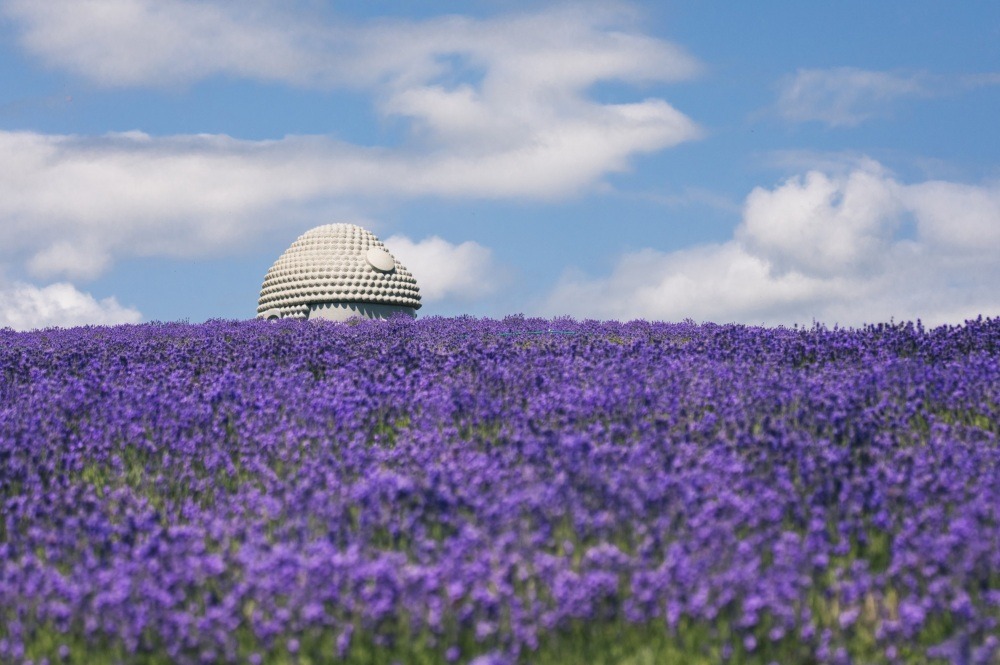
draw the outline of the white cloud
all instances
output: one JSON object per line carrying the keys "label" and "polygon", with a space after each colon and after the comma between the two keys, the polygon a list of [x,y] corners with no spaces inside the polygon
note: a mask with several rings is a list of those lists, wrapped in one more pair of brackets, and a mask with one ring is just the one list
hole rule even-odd
{"label": "white cloud", "polygon": [[635,33],[636,16],[625,7],[593,3],[479,20],[455,16],[418,21],[385,20],[361,25],[338,21],[301,3],[261,0],[230,2],[223,0],[76,0],[6,0],[2,11],[19,26],[21,46],[48,63],[104,85],[174,86],[218,74],[321,87],[345,85],[411,87],[453,74],[448,57],[460,56],[474,66],[490,70],[491,84],[502,90],[509,82],[513,89],[579,90],[600,79],[674,80],[691,76],[699,67],[692,58],[670,44]]}
{"label": "white cloud", "polygon": [[646,249],[624,255],[607,278],[592,278],[571,272],[564,276],[543,307],[545,314],[626,320],[641,318],[679,321],[683,319],[768,322],[775,323],[789,310],[812,305],[821,297],[835,297],[845,286],[794,272],[776,276],[767,261],[747,251],[736,242],[728,242],[669,253]]}
{"label": "white cloud", "polygon": [[0,327],[9,327],[19,331],[57,326],[104,325],[139,322],[142,317],[140,311],[120,305],[114,297],[97,300],[90,294],[79,291],[73,285],[66,283],[57,283],[42,287],[20,282],[0,285]]}
{"label": "white cloud", "polygon": [[30,258],[27,265],[29,272],[38,277],[47,278],[62,274],[68,277],[87,279],[96,277],[107,268],[109,261],[109,255],[100,249],[91,248],[63,241],[57,241],[52,244],[43,248]]}
{"label": "white cloud", "polygon": [[895,182],[887,177],[880,165],[870,162],[844,176],[831,176],[812,170],[804,178],[793,178],[774,191],[756,187],[745,201],[743,222],[737,234],[744,245],[767,258],[778,269],[791,269],[825,275],[842,274],[845,270],[865,271],[879,260],[892,238],[901,209]]}
{"label": "white cloud", "polygon": [[912,210],[921,235],[939,251],[948,254],[956,254],[962,257],[973,257],[985,254],[996,262],[1000,246],[1000,186],[984,187],[941,181],[930,181],[906,188],[903,194],[907,207]]}
{"label": "white cloud", "polygon": [[323,69],[309,53],[308,43],[316,41],[316,30],[305,21],[292,21],[274,7],[261,2],[223,3],[192,2],[187,0],[49,0],[41,4],[30,0],[6,0],[2,11],[19,25],[21,46],[50,66],[61,68],[105,85],[177,85],[215,74],[248,75],[267,80],[289,80],[303,85],[336,72],[336,57]]}
{"label": "white cloud", "polygon": [[777,107],[779,114],[790,121],[799,122],[818,121],[833,126],[853,126],[884,113],[892,101],[900,98],[926,95],[931,94],[926,76],[912,75],[866,70],[850,67],[839,67],[826,69],[800,69],[782,82]]}
{"label": "white cloud", "polygon": [[295,210],[414,196],[548,199],[569,196],[595,184],[606,174],[627,169],[632,156],[657,151],[699,136],[697,125],[660,98],[606,105],[589,98],[588,90],[599,81],[674,81],[696,75],[700,64],[673,45],[641,34],[630,12],[593,5],[586,10],[563,8],[477,20],[460,17],[350,25],[304,11],[301,5],[255,0],[244,3],[178,0],[9,0],[0,7],[19,29],[22,46],[47,63],[108,86],[153,86],[187,84],[208,76],[223,75],[326,88],[357,86],[371,95],[380,114],[404,119],[412,131],[402,146],[357,146],[320,135],[252,141],[217,135],[153,137],[138,131],[88,137],[0,131],[0,261],[19,261],[36,278],[92,278],[124,256],[186,256],[227,251],[296,215]]}
{"label": "white cloud", "polygon": [[[648,249],[622,256],[609,276],[594,279],[574,272],[566,273],[542,307],[545,314],[617,318],[690,319],[775,325],[819,321],[829,324],[856,325],[872,322],[921,318],[926,324],[953,323],[979,315],[1000,315],[1000,261],[1000,184],[975,185],[938,181],[909,184],[897,182],[881,165],[866,158],[847,173],[812,172],[788,179],[773,189],[757,188],[745,200],[743,220],[731,241],[668,253]],[[911,235],[904,231],[908,221],[916,227]]]}
{"label": "white cloud", "polygon": [[394,235],[384,241],[387,248],[417,278],[423,303],[432,302],[448,299],[471,301],[493,294],[506,279],[506,271],[495,262],[490,249],[471,241],[455,245],[435,235],[416,242],[403,235]]}
{"label": "white cloud", "polygon": [[242,141],[223,136],[183,136],[155,138],[136,133],[83,138],[0,131],[0,254],[28,257],[31,272],[40,276],[92,277],[110,264],[114,256],[186,256],[223,251],[288,218],[289,209],[329,200],[350,200],[419,195],[544,198],[572,193],[599,178],[604,172],[623,168],[629,154],[663,142],[670,130],[663,128],[672,111],[652,102],[639,109],[611,109],[595,121],[568,122],[539,132],[530,141],[493,152],[440,151],[427,154],[352,146],[321,137],[291,137],[274,141]]}

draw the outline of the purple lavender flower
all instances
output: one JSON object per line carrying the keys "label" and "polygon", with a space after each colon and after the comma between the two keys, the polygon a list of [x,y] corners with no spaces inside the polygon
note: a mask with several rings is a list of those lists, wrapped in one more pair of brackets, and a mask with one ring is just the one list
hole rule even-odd
{"label": "purple lavender flower", "polygon": [[682,324],[432,318],[351,324],[225,321],[0,333],[0,661],[110,660],[109,654],[161,654],[171,662],[265,662],[292,654],[318,662],[378,648],[403,663],[412,649],[449,662],[521,662],[575,634],[691,636],[694,655],[742,651],[781,662],[849,660],[858,649],[897,658],[992,662],[998,651],[1000,540],[1000,319],[929,330],[910,324],[877,325],[855,331]]}

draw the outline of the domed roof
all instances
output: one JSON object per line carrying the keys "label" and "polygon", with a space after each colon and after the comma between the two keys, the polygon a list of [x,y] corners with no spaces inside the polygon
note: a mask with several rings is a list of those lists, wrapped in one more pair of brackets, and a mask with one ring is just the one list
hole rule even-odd
{"label": "domed roof", "polygon": [[278,259],[267,272],[261,290],[257,311],[259,316],[270,310],[277,310],[281,316],[307,317],[311,305],[323,303],[364,303],[407,307],[416,309],[421,306],[418,286],[412,274],[388,252],[383,244],[374,234],[355,224],[330,224],[317,227],[301,235]]}

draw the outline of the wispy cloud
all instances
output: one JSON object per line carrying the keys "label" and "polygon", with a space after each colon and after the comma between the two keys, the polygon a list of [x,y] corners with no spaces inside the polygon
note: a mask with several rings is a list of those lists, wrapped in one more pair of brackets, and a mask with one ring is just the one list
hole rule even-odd
{"label": "wispy cloud", "polygon": [[219,0],[50,0],[43,4],[28,0],[5,0],[1,10],[18,25],[22,47],[48,64],[107,86],[175,86],[219,74],[325,88],[353,85],[365,87],[407,89],[453,78],[455,65],[463,61],[486,72],[490,89],[520,91],[527,87],[537,90],[570,92],[585,88],[597,80],[659,81],[687,79],[698,72],[701,64],[675,45],[641,34],[634,12],[625,5],[590,3],[484,19],[450,16],[419,21],[385,20],[368,23],[347,23],[295,3],[259,0],[236,3]]}
{"label": "wispy cloud", "polygon": [[835,127],[856,125],[887,112],[892,102],[901,98],[923,96],[931,94],[926,76],[918,74],[906,74],[867,70],[850,67],[839,67],[826,69],[801,69],[781,82],[776,108],[781,116],[793,122],[818,121]]}
{"label": "wispy cloud", "polygon": [[1000,85],[1000,72],[985,72],[987,73],[969,74],[961,75],[956,79],[960,88],[969,89],[975,89]]}
{"label": "wispy cloud", "polygon": [[745,199],[742,222],[731,241],[668,253],[647,249],[622,256],[609,276],[593,277],[569,271],[541,308],[545,313],[616,318],[692,319],[761,324],[809,323],[814,320],[830,324],[853,325],[888,320],[921,318],[929,324],[955,322],[980,314],[1000,315],[1000,266],[995,257],[1000,254],[1000,183],[976,185],[944,181],[902,183],[875,161],[862,159],[847,173],[829,173],[817,170],[788,179],[772,189],[757,187]]}
{"label": "wispy cloud", "polygon": [[800,69],[780,82],[778,98],[774,108],[780,116],[791,122],[820,122],[832,127],[852,127],[875,118],[889,116],[898,101],[906,99],[940,97],[965,93],[981,88],[1000,85],[1000,73],[996,72],[950,75],[935,74],[928,72],[899,72],[868,70],[851,67],[837,67],[822,69]]}
{"label": "wispy cloud", "polygon": [[[280,9],[278,4],[253,1],[242,3],[195,2],[187,0],[146,1],[142,0],[54,0],[42,4],[25,0],[5,0],[2,12],[18,26],[22,47],[49,65],[107,86],[153,85],[174,86],[217,74],[294,82],[301,85],[327,83],[344,77],[348,63],[341,64],[336,42],[323,38],[324,28]],[[322,54],[328,57],[328,64],[320,65]]]}
{"label": "wispy cloud", "polygon": [[640,191],[636,192],[613,190],[614,195],[622,198],[647,201],[669,208],[706,208],[728,213],[739,213],[741,207],[739,202],[723,194],[704,187],[690,186],[684,186],[675,191],[666,193],[650,191]]}

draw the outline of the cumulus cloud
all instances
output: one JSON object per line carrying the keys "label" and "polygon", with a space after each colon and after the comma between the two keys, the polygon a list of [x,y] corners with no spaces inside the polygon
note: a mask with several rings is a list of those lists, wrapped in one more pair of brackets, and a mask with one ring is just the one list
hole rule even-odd
{"label": "cumulus cloud", "polygon": [[873,269],[891,241],[900,212],[898,187],[879,165],[870,160],[860,168],[840,177],[835,177],[813,170],[803,178],[794,178],[775,190],[755,188],[745,201],[743,223],[737,232],[742,243],[757,254],[767,257],[776,268],[825,275],[842,274],[846,271],[863,272]]}
{"label": "cumulus cloud", "polygon": [[18,330],[26,330],[58,326],[62,327],[81,325],[106,325],[139,322],[143,316],[135,309],[123,306],[113,297],[97,300],[91,294],[79,291],[70,283],[57,283],[42,287],[20,282],[0,284],[0,327],[8,327]]}
{"label": "cumulus cloud", "polygon": [[1000,249],[1000,186],[984,187],[941,181],[932,181],[908,187],[904,193],[904,201],[915,216],[920,233],[935,249],[943,254],[963,259],[974,260],[985,256],[996,262],[997,253]]}
{"label": "cumulus cloud", "polygon": [[471,301],[493,294],[504,280],[506,271],[494,260],[491,250],[473,241],[467,241],[456,245],[434,235],[417,242],[403,235],[395,235],[384,240],[385,244],[398,260],[417,278],[423,303],[432,302],[448,299]]}
{"label": "cumulus cloud", "polygon": [[572,272],[565,274],[543,306],[545,313],[616,318],[692,319],[772,325],[816,322],[845,325],[919,318],[930,324],[956,322],[979,315],[1000,315],[1000,261],[1000,183],[977,185],[940,181],[902,184],[878,163],[866,158],[846,173],[809,172],[786,180],[772,189],[757,187],[745,199],[742,221],[731,241],[668,253],[647,249],[622,256],[609,276],[596,278]]}
{"label": "cumulus cloud", "polygon": [[181,85],[219,75],[330,89],[352,85],[371,97],[378,113],[402,120],[410,131],[399,146],[359,146],[324,136],[297,136],[251,141],[222,135],[152,136],[136,131],[94,137],[0,131],[0,259],[21,261],[35,278],[91,279],[123,256],[182,256],[225,251],[294,216],[296,210],[331,204],[364,205],[367,200],[419,196],[546,199],[571,196],[611,173],[627,169],[631,158],[696,138],[701,132],[694,122],[660,98],[608,105],[592,100],[587,91],[600,81],[675,81],[696,75],[700,63],[672,44],[643,35],[630,11],[594,5],[584,12],[569,7],[480,19],[453,16],[427,20],[346,24],[319,12],[316,6],[255,0],[244,3],[178,0],[54,0],[44,3],[8,0],[0,7],[17,28],[22,46],[44,62],[107,86]]}

